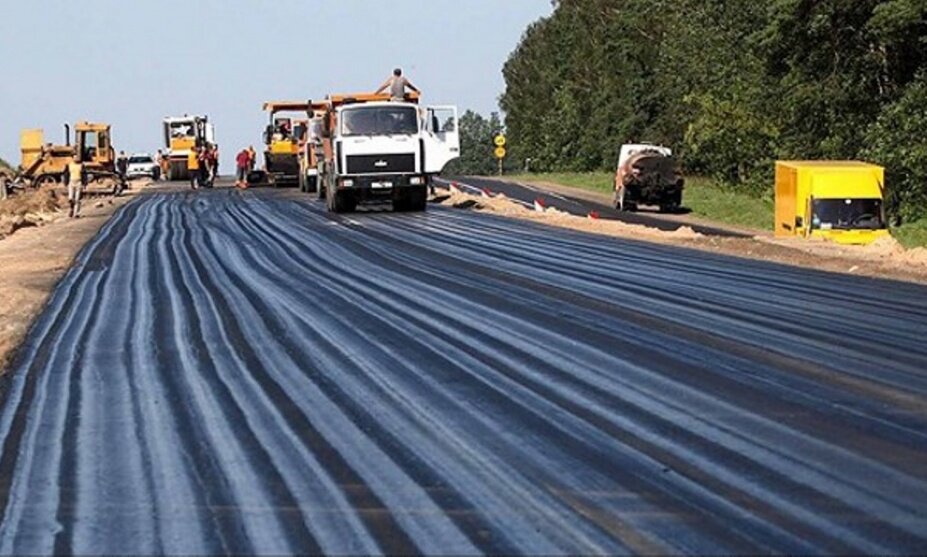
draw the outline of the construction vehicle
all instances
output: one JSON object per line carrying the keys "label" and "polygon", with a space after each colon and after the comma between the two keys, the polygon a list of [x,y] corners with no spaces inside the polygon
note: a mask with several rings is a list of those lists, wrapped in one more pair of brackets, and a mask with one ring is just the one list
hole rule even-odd
{"label": "construction vehicle", "polygon": [[168,117],[163,120],[164,139],[166,151],[163,155],[164,163],[164,174],[169,181],[187,180],[191,178],[188,168],[188,159],[191,152],[195,152],[198,147],[204,146],[215,143],[215,131],[207,116],[193,116],[186,115],[179,117]]}
{"label": "construction vehicle", "polygon": [[883,201],[884,171],[882,167],[858,161],[777,161],[775,167],[775,236],[783,237],[823,238],[843,244],[867,244],[888,235]]}
{"label": "construction vehicle", "polygon": [[45,142],[43,129],[27,129],[21,131],[21,161],[16,182],[24,186],[38,186],[59,184],[63,182],[63,173],[76,154],[87,169],[88,183],[98,182],[103,183],[104,179],[112,179],[113,191],[118,194],[125,186],[124,179],[115,172],[116,156],[112,143],[111,125],[103,123],[82,122],[75,123],[73,146],[71,142],[70,126],[65,123],[65,145],[56,145]]}
{"label": "construction vehicle", "polygon": [[407,94],[403,102],[392,102],[388,94],[365,94],[332,95],[312,108],[322,115],[321,140],[315,148],[318,164],[318,193],[320,198],[325,198],[329,212],[350,212],[360,203],[375,202],[390,202],[395,211],[421,211],[426,209],[428,193],[433,177],[441,172],[446,164],[460,156],[459,131],[457,125],[457,108],[453,106],[419,107],[419,93]]}
{"label": "construction vehicle", "polygon": [[639,205],[657,205],[662,212],[677,212],[681,206],[684,184],[684,179],[678,171],[676,162],[672,155],[671,149],[661,146],[646,144],[626,144],[621,147],[615,178],[614,206],[621,211],[636,211]]}
{"label": "construction vehicle", "polygon": [[306,138],[299,150],[299,190],[306,193],[316,193],[318,188],[318,170],[319,160],[325,160],[324,154],[325,144],[323,140],[323,123],[324,111],[317,112],[311,109],[313,117],[307,121],[307,133]]}
{"label": "construction vehicle", "polygon": [[299,155],[305,146],[308,130],[309,121],[308,117],[299,118],[278,116],[282,113],[298,113],[305,116],[310,110],[312,103],[306,101],[274,101],[264,103],[263,110],[269,113],[269,122],[264,133],[264,177],[268,184],[275,186],[303,184],[300,175],[300,164]]}

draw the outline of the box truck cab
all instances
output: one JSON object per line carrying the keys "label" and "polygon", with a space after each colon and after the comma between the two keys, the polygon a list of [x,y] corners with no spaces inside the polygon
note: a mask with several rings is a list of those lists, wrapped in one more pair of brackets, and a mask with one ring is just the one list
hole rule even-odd
{"label": "box truck cab", "polygon": [[884,168],[859,161],[777,161],[775,176],[775,233],[777,237],[793,236],[823,238],[843,244],[867,244],[889,234],[886,225],[883,199],[884,179]]}

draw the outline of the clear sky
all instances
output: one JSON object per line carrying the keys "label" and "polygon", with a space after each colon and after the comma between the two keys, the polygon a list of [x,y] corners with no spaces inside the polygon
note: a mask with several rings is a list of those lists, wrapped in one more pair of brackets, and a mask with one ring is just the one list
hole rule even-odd
{"label": "clear sky", "polygon": [[497,109],[497,100],[504,87],[500,69],[528,24],[553,10],[548,0],[49,0],[4,1],[0,21],[0,155],[15,166],[19,160],[19,129],[44,127],[47,141],[61,142],[64,122],[84,120],[111,122],[117,149],[154,152],[162,143],[161,119],[170,115],[206,113],[214,123],[227,169],[236,150],[251,143],[258,148],[266,118],[260,107],[265,100],[321,98],[329,93],[374,90],[398,65],[425,94],[425,103],[452,104],[486,113]]}

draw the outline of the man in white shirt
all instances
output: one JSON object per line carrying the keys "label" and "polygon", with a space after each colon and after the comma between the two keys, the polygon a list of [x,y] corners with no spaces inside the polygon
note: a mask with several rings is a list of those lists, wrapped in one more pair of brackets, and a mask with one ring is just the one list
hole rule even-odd
{"label": "man in white shirt", "polygon": [[407,88],[415,92],[420,92],[410,81],[403,76],[401,68],[396,68],[392,76],[387,79],[376,92],[375,94],[379,94],[389,89],[391,101],[400,102],[405,100],[405,92]]}

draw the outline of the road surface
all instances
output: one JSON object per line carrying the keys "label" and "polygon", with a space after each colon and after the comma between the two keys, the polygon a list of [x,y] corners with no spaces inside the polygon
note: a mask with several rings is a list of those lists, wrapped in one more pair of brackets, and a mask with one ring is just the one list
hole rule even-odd
{"label": "road surface", "polygon": [[616,220],[631,224],[646,226],[665,231],[675,231],[681,227],[686,226],[701,234],[708,236],[733,237],[750,237],[750,234],[697,222],[683,214],[663,214],[649,207],[636,212],[619,211],[612,205],[598,202],[573,195],[566,195],[541,187],[509,179],[469,176],[445,181],[445,184],[456,183],[467,193],[477,193],[485,189],[494,194],[499,193],[532,207],[535,201],[539,199],[547,206],[575,215],[584,217],[595,211],[602,220]]}
{"label": "road surface", "polygon": [[925,553],[927,544],[927,289],[588,235],[475,213],[433,207],[427,214],[372,213],[335,216],[296,192],[218,190],[144,195],[121,210],[87,247],[40,317],[3,387],[0,414],[0,553],[427,553],[584,554],[593,553]]}

